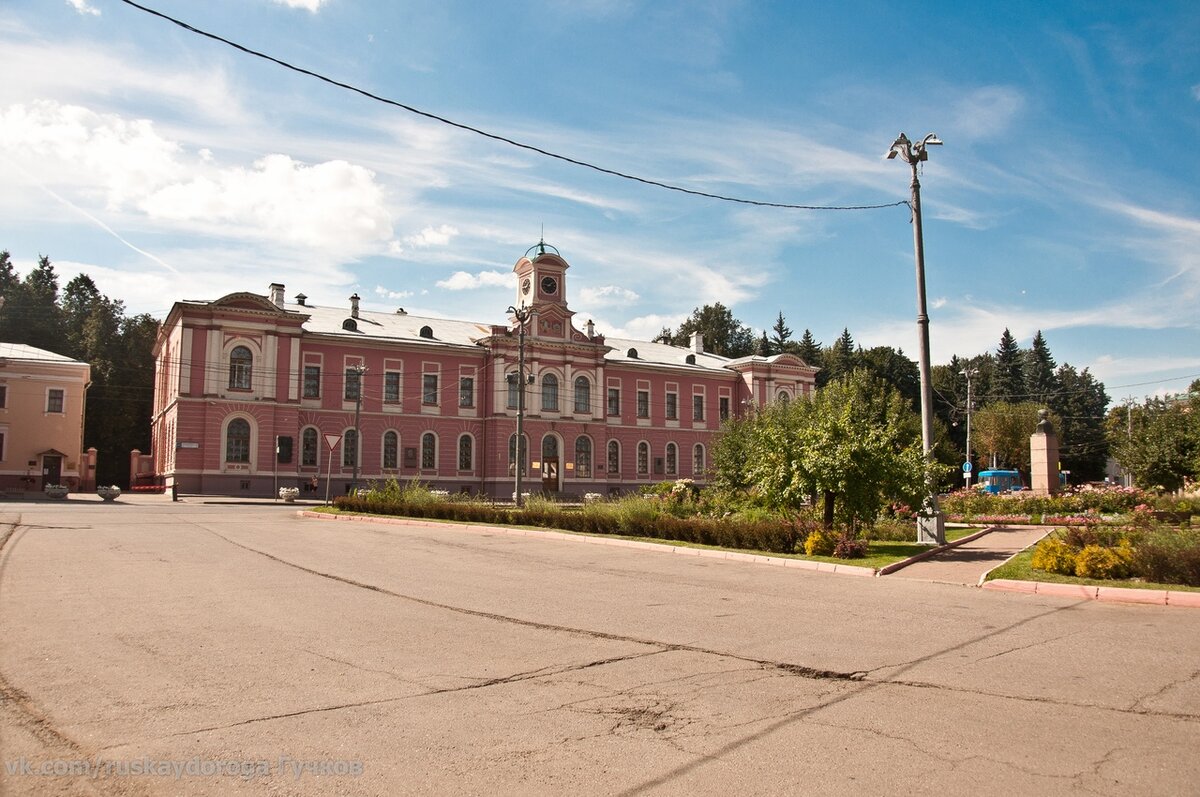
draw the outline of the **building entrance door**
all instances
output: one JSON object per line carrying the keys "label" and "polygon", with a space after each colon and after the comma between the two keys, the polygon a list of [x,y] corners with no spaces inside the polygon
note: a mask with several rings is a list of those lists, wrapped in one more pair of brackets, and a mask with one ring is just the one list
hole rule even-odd
{"label": "building entrance door", "polygon": [[544,492],[549,493],[556,493],[559,489],[559,462],[557,457],[551,458],[543,459],[542,466],[542,487]]}
{"label": "building entrance door", "polygon": [[542,488],[545,493],[550,494],[557,493],[560,488],[559,477],[560,451],[557,437],[552,434],[548,434],[543,437],[542,444]]}
{"label": "building entrance door", "polygon": [[43,478],[42,485],[57,484],[61,484],[62,466],[62,457],[57,455],[43,455],[43,466],[42,470]]}

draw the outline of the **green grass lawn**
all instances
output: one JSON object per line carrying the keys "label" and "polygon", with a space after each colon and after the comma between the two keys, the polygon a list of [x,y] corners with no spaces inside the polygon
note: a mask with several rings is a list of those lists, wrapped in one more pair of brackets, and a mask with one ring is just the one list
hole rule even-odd
{"label": "green grass lawn", "polygon": [[1076,584],[1087,586],[1121,587],[1126,588],[1180,591],[1200,591],[1200,587],[1172,584],[1163,584],[1127,579],[1104,580],[1083,578],[1052,573],[1032,568],[1033,548],[1021,553],[1005,564],[989,573],[986,580],[1005,579],[1054,583]]}

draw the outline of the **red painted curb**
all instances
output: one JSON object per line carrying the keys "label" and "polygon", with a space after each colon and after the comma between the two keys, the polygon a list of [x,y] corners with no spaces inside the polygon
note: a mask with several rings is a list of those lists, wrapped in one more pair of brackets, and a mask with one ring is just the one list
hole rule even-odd
{"label": "red painted curb", "polygon": [[1112,587],[1098,587],[1097,600],[1107,601],[1163,605],[1167,604],[1167,591],[1157,590],[1146,590]]}
{"label": "red painted curb", "polygon": [[1200,593],[1195,592],[1167,591],[1167,605],[1194,608],[1200,608]]}
{"label": "red painted curb", "polygon": [[983,589],[1031,594],[1037,592],[1037,582],[1033,582],[1003,579],[999,579],[986,582],[982,585]]}
{"label": "red painted curb", "polygon": [[1098,599],[1098,588],[1094,586],[1040,582],[1036,582],[1036,594],[1087,599]]}

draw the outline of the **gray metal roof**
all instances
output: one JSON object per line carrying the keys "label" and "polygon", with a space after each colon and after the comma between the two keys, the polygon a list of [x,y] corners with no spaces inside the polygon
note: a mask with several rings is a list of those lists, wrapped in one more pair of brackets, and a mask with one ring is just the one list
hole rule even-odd
{"label": "gray metal roof", "polygon": [[24,344],[8,343],[0,343],[0,358],[48,362],[87,365],[88,363],[76,360],[66,356]]}
{"label": "gray metal roof", "polygon": [[[303,325],[306,332],[325,335],[344,336],[348,338],[377,337],[414,343],[420,345],[448,345],[471,346],[477,340],[490,334],[492,325],[441,318],[424,317],[406,314],[361,310],[356,321],[357,331],[349,331],[343,328],[344,320],[351,318],[350,307],[333,308],[286,303],[285,310],[311,316]],[[421,337],[420,330],[427,325],[432,331],[432,338]]]}

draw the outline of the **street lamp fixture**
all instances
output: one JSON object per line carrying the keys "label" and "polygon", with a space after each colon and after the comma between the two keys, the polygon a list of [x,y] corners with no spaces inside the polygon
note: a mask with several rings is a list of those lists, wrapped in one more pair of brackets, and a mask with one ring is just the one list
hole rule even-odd
{"label": "street lamp fixture", "polygon": [[525,374],[525,345],[526,325],[535,313],[532,308],[523,304],[519,307],[509,306],[508,313],[517,320],[518,328],[518,371],[516,376],[518,392],[517,407],[517,421],[514,468],[515,474],[515,503],[518,509],[524,506],[523,489],[524,464],[525,460],[524,428],[526,375]]}
{"label": "street lamp fixture", "polygon": [[917,320],[919,339],[919,365],[921,392],[922,437],[926,466],[926,493],[921,511],[918,516],[918,542],[941,545],[945,543],[944,517],[938,507],[936,490],[932,480],[933,436],[932,390],[930,370],[929,320],[927,312],[920,189],[917,166],[928,159],[927,147],[944,143],[932,133],[917,143],[912,142],[902,132],[885,155],[888,160],[899,157],[911,167],[911,208],[914,239],[918,309]]}

